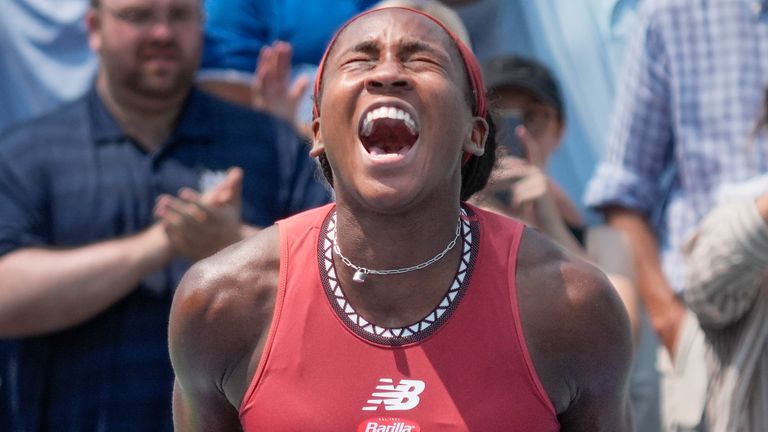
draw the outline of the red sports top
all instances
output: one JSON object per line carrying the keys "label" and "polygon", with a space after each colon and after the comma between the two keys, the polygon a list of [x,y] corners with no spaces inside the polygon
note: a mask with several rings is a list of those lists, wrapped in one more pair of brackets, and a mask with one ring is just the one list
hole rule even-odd
{"label": "red sports top", "polygon": [[524,341],[518,310],[515,283],[515,265],[523,224],[465,205],[462,218],[463,255],[453,283],[440,304],[421,321],[402,328],[381,328],[362,319],[347,301],[336,277],[332,256],[335,231],[335,208],[332,204],[280,221],[280,277],[273,321],[261,360],[240,406],[240,419],[245,431],[379,432],[454,431],[507,432],[556,431],[560,429],[553,406],[538,379]]}

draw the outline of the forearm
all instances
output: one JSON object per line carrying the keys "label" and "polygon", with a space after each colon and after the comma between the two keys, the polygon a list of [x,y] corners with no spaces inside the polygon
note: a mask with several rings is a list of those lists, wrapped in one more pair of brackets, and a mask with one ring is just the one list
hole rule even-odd
{"label": "forearm", "polygon": [[27,248],[12,252],[0,259],[0,337],[22,337],[57,331],[85,321],[103,311],[130,293],[145,276],[161,268],[171,260],[171,250],[161,226],[154,226],[148,230],[133,236],[66,250]]}
{"label": "forearm", "polygon": [[616,208],[607,211],[606,216],[609,224],[614,228],[625,234],[628,241],[632,248],[632,256],[635,279],[639,295],[645,307],[654,329],[664,345],[671,354],[675,352],[678,329],[685,313],[684,307],[677,297],[664,275],[659,257],[658,243],[654,232],[643,215],[630,210]]}
{"label": "forearm", "polygon": [[716,209],[703,221],[692,241],[686,250],[686,275],[685,296],[686,300],[699,317],[702,324],[718,327],[739,320],[751,306],[765,279],[768,260],[768,206],[761,207],[766,204],[758,200],[757,205],[751,201],[730,204]]}
{"label": "forearm", "polygon": [[537,227],[554,241],[569,251],[583,258],[587,257],[586,256],[585,250],[567,226],[564,218],[560,212],[554,198],[545,194],[542,198],[538,199],[535,204],[536,222]]}

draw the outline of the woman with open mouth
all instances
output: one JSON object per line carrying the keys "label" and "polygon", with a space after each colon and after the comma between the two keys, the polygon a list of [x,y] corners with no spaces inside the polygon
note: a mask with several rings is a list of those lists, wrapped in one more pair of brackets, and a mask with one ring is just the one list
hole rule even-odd
{"label": "woman with open mouth", "polygon": [[334,189],[336,203],[291,217],[192,267],[176,293],[170,327],[171,354],[176,373],[174,416],[177,430],[188,431],[558,431],[631,431],[626,382],[632,353],[627,314],[613,288],[597,269],[565,252],[522,223],[478,209],[464,202],[484,186],[494,163],[495,137],[477,61],[472,54],[439,20],[405,7],[369,11],[350,20],[331,42],[319,70],[316,87],[312,155],[318,157],[326,177]]}

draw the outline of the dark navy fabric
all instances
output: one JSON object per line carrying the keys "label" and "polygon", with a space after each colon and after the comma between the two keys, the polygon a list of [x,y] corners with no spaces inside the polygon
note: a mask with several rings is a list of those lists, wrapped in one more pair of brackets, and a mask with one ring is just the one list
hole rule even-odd
{"label": "dark navy fabric", "polygon": [[[164,193],[175,194],[182,186],[200,190],[201,179],[220,178],[231,165],[244,169],[243,218],[248,223],[262,227],[293,213],[330,201],[326,188],[316,180],[314,162],[307,156],[307,147],[293,134],[289,126],[264,115],[222,102],[193,89],[174,133],[156,152],[148,153],[122,132],[94,89],[84,97],[52,113],[7,131],[0,139],[0,255],[28,246],[73,247],[136,233],[153,223],[152,212],[156,197]],[[165,269],[149,276],[126,298],[86,323],[54,334],[0,343],[0,357],[6,356],[0,391],[8,397],[0,408],[0,415],[12,409],[10,430],[71,432],[172,431],[171,402],[173,376],[167,349],[168,314],[173,292],[189,263],[179,259]]]}

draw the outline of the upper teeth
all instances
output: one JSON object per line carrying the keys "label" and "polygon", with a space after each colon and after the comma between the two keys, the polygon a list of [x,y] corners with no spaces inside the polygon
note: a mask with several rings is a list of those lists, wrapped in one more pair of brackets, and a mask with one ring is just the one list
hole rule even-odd
{"label": "upper teeth", "polygon": [[400,109],[393,107],[382,106],[367,113],[366,117],[363,124],[362,134],[367,137],[372,132],[373,120],[381,118],[389,118],[403,121],[411,133],[416,134],[416,125],[410,114]]}

